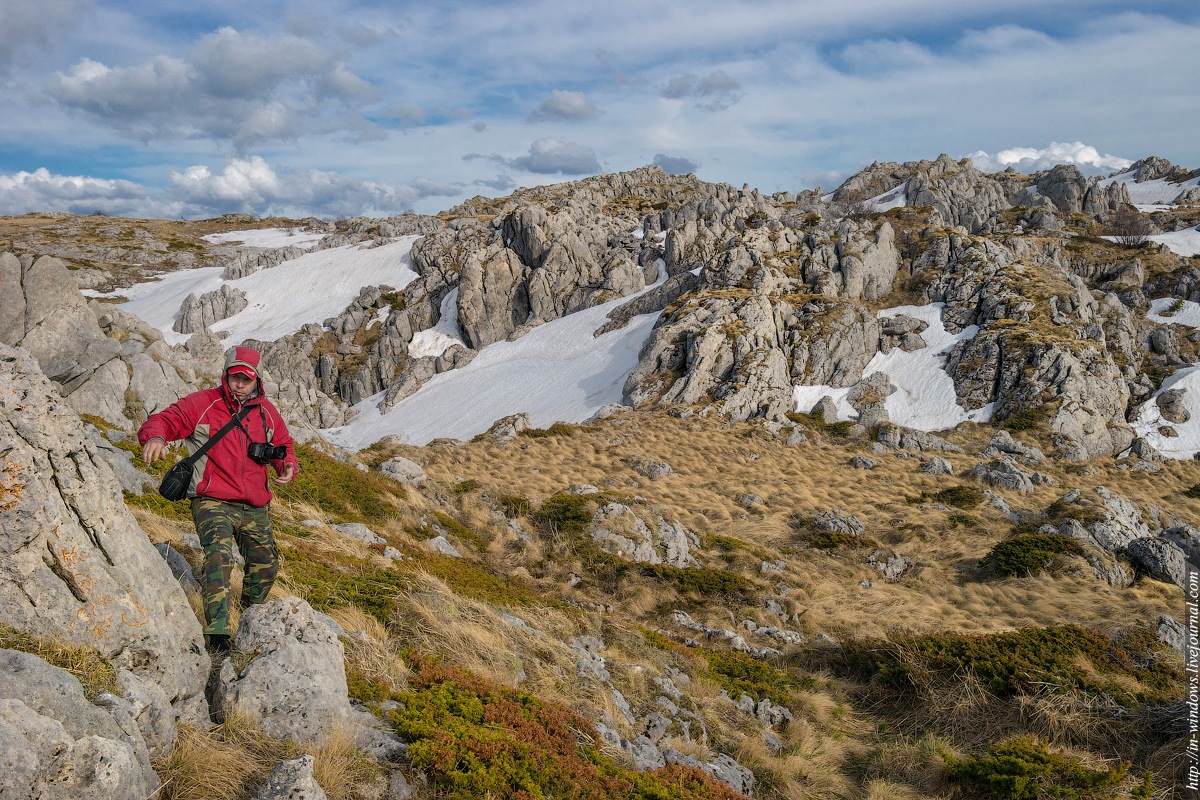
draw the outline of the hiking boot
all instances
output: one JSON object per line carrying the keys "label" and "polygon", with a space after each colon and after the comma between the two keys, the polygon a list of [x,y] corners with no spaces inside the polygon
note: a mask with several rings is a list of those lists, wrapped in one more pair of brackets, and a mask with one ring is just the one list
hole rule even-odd
{"label": "hiking boot", "polygon": [[211,634],[206,636],[207,649],[215,656],[223,658],[229,656],[231,648],[230,644],[231,638],[229,635],[221,634]]}

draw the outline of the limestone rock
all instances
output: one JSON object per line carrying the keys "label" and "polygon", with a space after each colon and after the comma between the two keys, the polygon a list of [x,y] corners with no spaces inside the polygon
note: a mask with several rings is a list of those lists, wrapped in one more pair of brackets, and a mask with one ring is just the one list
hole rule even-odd
{"label": "limestone rock", "polygon": [[690,549],[700,547],[699,539],[680,525],[658,518],[653,529],[628,506],[617,503],[610,503],[598,508],[594,515],[591,536],[600,547],[619,557],[639,563],[662,564],[679,567],[697,566],[697,562]]}
{"label": "limestone rock", "polygon": [[378,468],[381,473],[400,482],[412,485],[420,484],[426,480],[426,476],[421,465],[409,459],[398,456],[382,462]]}
{"label": "limestone rock", "polygon": [[125,507],[117,481],[107,463],[100,457],[77,416],[64,404],[28,353],[0,345],[0,452],[4,452],[6,465],[0,475],[0,493],[7,498],[0,542],[0,623],[37,635],[92,646],[114,664],[161,688],[178,710],[201,702],[209,660],[203,649],[200,626],[171,571]]}
{"label": "limestone rock", "polygon": [[0,763],[0,796],[52,798],[143,798],[158,787],[160,781],[151,768],[146,744],[129,711],[128,703],[113,695],[101,695],[96,705],[88,702],[78,681],[72,675],[30,654],[0,649]]}
{"label": "limestone rock", "polygon": [[275,768],[264,785],[255,796],[255,800],[326,800],[327,795],[316,781],[313,772],[314,757],[306,754],[298,758],[281,762]]}
{"label": "limestone rock", "polygon": [[248,304],[246,292],[223,283],[219,289],[199,295],[189,294],[183,301],[173,326],[173,330],[187,334],[195,333],[209,328],[217,322],[233,316],[246,308]]}
{"label": "limestone rock", "polygon": [[0,254],[0,309],[0,344],[22,346],[38,361],[44,373],[68,395],[81,385],[105,364],[119,356],[120,343],[105,336],[94,313],[77,288],[63,262],[51,257],[23,261],[8,253]]}
{"label": "limestone rock", "polygon": [[328,733],[336,723],[352,721],[353,717],[346,686],[343,646],[329,626],[319,619],[307,602],[298,598],[288,597],[253,606],[243,612],[233,643],[235,651],[253,657],[239,672],[229,659],[223,664],[213,704],[220,713],[238,707],[250,715],[271,736],[299,741],[312,740]]}
{"label": "limestone rock", "polygon": [[508,441],[514,439],[521,431],[530,429],[532,425],[528,414],[521,413],[501,418],[494,422],[484,436],[499,441]]}

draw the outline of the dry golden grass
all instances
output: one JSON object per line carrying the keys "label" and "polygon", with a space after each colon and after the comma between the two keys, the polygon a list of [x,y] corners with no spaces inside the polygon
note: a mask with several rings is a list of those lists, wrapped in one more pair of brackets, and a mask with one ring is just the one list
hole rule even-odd
{"label": "dry golden grass", "polygon": [[435,655],[501,684],[515,686],[542,698],[574,707],[595,695],[595,687],[577,678],[574,671],[577,657],[566,644],[580,631],[563,613],[547,608],[521,610],[525,626],[506,618],[486,604],[457,595],[443,582],[427,573],[414,574],[412,591],[398,599],[399,605],[390,626],[394,634],[423,653]]}
{"label": "dry golden grass", "polygon": [[236,800],[253,795],[280,761],[291,757],[289,747],[264,735],[243,710],[235,709],[227,714],[223,724],[207,732],[189,724],[181,724],[173,750],[153,765],[165,784],[158,796],[164,800]]}
{"label": "dry golden grass", "polygon": [[387,688],[391,693],[405,689],[411,670],[398,653],[406,643],[393,635],[374,617],[355,607],[349,606],[331,610],[330,615],[349,635],[343,639],[346,666],[364,677]]}
{"label": "dry golden grass", "polygon": [[[568,486],[589,483],[613,494],[641,497],[647,505],[666,507],[687,528],[703,537],[728,536],[745,544],[739,568],[758,558],[784,558],[789,569],[769,575],[772,584],[786,584],[789,604],[803,609],[806,630],[837,635],[882,636],[897,630],[920,632],[988,632],[1068,622],[1098,626],[1112,619],[1149,622],[1162,613],[1181,614],[1182,596],[1175,588],[1148,579],[1127,590],[1115,590],[1087,575],[984,581],[973,576],[981,558],[1012,530],[1011,522],[985,504],[968,512],[978,523],[964,528],[951,523],[948,512],[929,503],[914,505],[904,501],[961,484],[976,485],[970,478],[927,476],[916,471],[920,462],[887,454],[873,455],[881,466],[871,471],[849,469],[846,463],[854,453],[870,451],[867,443],[843,440],[810,430],[810,444],[790,448],[752,424],[725,426],[716,421],[631,411],[575,430],[572,435],[419,449],[430,478],[447,485],[474,477],[488,494],[523,494],[538,502]],[[1200,468],[1190,463],[1169,464],[1152,479],[1124,469],[1113,459],[1100,459],[1085,466],[1049,461],[1037,468],[1055,481],[1028,494],[993,490],[1017,510],[1040,511],[1072,487],[1090,491],[1101,484],[1144,506],[1163,506],[1166,497],[1177,515],[1200,519],[1200,499],[1176,502],[1178,489],[1200,482]],[[864,563],[866,552],[829,554],[802,547],[789,519],[837,507],[868,522],[866,536],[888,544],[920,566],[897,584],[886,583]],[[994,431],[989,426],[965,425],[945,436],[969,452],[943,454],[961,475],[980,459],[977,455]],[[633,618],[650,613],[664,598],[634,588],[620,598],[619,607]],[[652,480],[635,473],[628,463],[635,457],[664,460],[674,468],[671,475]],[[743,491],[758,494],[768,501],[767,508],[747,512],[735,500]],[[606,603],[603,594],[587,595],[586,574],[581,598]],[[576,565],[555,564],[563,575]],[[1015,437],[1034,442],[1027,433]]]}
{"label": "dry golden grass", "polygon": [[248,713],[235,707],[221,724],[208,732],[188,723],[181,723],[173,750],[153,763],[164,784],[156,796],[165,800],[240,800],[254,796],[278,763],[306,753],[314,757],[313,770],[316,781],[332,800],[363,800],[380,795],[381,768],[375,761],[355,747],[353,733],[344,726],[334,726],[327,735],[316,741],[297,744],[271,738],[262,732]]}

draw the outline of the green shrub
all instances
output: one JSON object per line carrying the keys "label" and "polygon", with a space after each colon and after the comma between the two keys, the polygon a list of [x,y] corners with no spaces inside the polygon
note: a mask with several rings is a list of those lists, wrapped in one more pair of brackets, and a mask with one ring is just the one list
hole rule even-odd
{"label": "green shrub", "polygon": [[964,675],[976,675],[996,696],[1007,697],[1050,690],[1108,697],[1122,705],[1172,703],[1182,692],[1182,673],[1172,660],[1162,657],[1164,648],[1150,628],[1136,628],[1115,637],[1076,625],[1045,628],[1028,627],[1017,631],[986,635],[940,634],[898,637],[890,641],[860,640],[847,643],[841,653],[834,656],[833,667],[847,675],[871,679],[902,698],[923,697],[961,681]]}
{"label": "green shrub", "polygon": [[737,651],[697,648],[699,653],[707,663],[710,677],[736,701],[744,692],[757,702],[767,698],[777,705],[788,705],[792,702],[794,690],[799,687],[811,688],[816,684],[811,677],[804,681],[798,681],[770,664]]}
{"label": "green shrub", "polygon": [[[433,515],[442,529],[448,535],[469,543],[478,550],[483,551],[487,549],[487,541],[479,534],[451,516],[438,511],[432,511]],[[433,538],[434,532],[428,530],[429,538]]]}
{"label": "green shrub", "polygon": [[1063,800],[1091,800],[1113,796],[1115,788],[1125,780],[1129,766],[1126,761],[1107,769],[1091,769],[1064,754],[1054,752],[1034,737],[1019,737],[991,745],[985,755],[962,760],[948,759],[949,779],[972,797],[1005,800],[1040,800],[1045,797]]}
{"label": "green shrub", "polygon": [[404,491],[400,484],[376,473],[364,472],[304,445],[297,445],[295,449],[301,469],[294,482],[272,489],[281,500],[307,503],[345,521],[379,523],[397,515],[396,497],[404,498]]}
{"label": "green shrub", "polygon": [[519,431],[517,435],[533,438],[543,438],[561,436],[571,436],[576,432],[577,426],[561,422],[555,422],[548,428],[544,429],[530,428]]}
{"label": "green shrub", "polygon": [[1047,567],[1057,555],[1082,555],[1084,551],[1081,545],[1075,540],[1066,535],[1055,534],[1023,534],[998,542],[980,563],[987,572],[1003,576],[1029,577],[1036,574]]}
{"label": "green shrub", "polygon": [[467,479],[453,485],[452,489],[452,493],[456,495],[463,495],[474,491],[479,488],[479,484],[477,480],[473,479]]}
{"label": "green shrub", "polygon": [[1040,408],[1018,410],[1002,423],[1001,427],[1010,431],[1017,432],[1030,430],[1036,428],[1042,422],[1045,417],[1045,411]]}
{"label": "green shrub", "polygon": [[527,515],[533,510],[533,505],[531,500],[527,496],[517,494],[515,495],[501,495],[495,500],[508,518],[515,518]]}
{"label": "green shrub", "polygon": [[1186,497],[1194,499],[1200,499],[1200,482],[1183,491],[1182,494]]}
{"label": "green shrub", "polygon": [[983,500],[983,493],[975,487],[966,485],[961,485],[941,490],[932,496],[939,503],[957,508],[968,510],[976,508]]}
{"label": "green shrub", "polygon": [[742,797],[699,770],[676,766],[644,773],[621,767],[600,751],[597,734],[589,722],[564,706],[544,702],[517,690],[496,685],[458,669],[417,658],[409,689],[394,696],[403,707],[387,714],[397,733],[409,746],[408,755],[411,765],[425,774],[437,796],[446,800],[474,800],[483,796],[529,800],[554,797],[576,800],[604,800],[615,797],[643,800],[735,800]]}
{"label": "green shrub", "polygon": [[187,498],[176,502],[169,501],[162,497],[156,490],[145,490],[140,496],[128,491],[123,491],[123,498],[126,506],[140,508],[167,519],[186,522],[192,522],[190,502]]}
{"label": "green shrub", "polygon": [[804,535],[804,541],[811,547],[826,550],[832,550],[842,548],[854,549],[873,548],[878,547],[878,541],[865,537],[860,537],[847,533],[835,531],[812,531]]}
{"label": "green shrub", "polygon": [[701,567],[682,568],[661,564],[638,564],[637,569],[640,574],[659,580],[671,586],[682,594],[704,598],[718,596],[745,599],[752,591],[752,585],[740,574],[729,570]]}
{"label": "green shrub", "polygon": [[591,502],[586,496],[560,491],[546,499],[532,518],[535,523],[549,530],[567,533],[581,533],[591,521]]}

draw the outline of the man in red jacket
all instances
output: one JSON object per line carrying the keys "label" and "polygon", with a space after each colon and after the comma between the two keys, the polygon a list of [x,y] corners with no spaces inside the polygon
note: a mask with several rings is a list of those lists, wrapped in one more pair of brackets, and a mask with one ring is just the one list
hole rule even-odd
{"label": "man in red jacket", "polygon": [[278,486],[292,481],[300,470],[287,427],[275,406],[265,398],[259,371],[260,354],[253,348],[238,346],[227,356],[220,386],[195,392],[148,418],[137,432],[146,464],[166,455],[168,442],[185,438],[189,453],[194,452],[244,408],[249,408],[240,423],[218,440],[196,464],[188,492],[195,526],[203,547],[205,560],[200,582],[204,598],[205,632],[210,649],[219,656],[228,655],[230,638],[229,592],[235,542],[245,560],[241,607],[265,601],[280,566],[269,515],[270,491],[268,465],[274,469]]}

